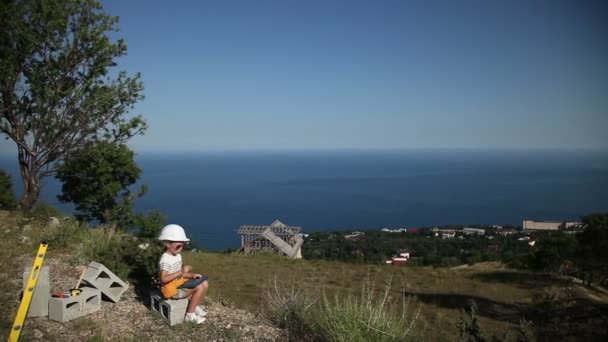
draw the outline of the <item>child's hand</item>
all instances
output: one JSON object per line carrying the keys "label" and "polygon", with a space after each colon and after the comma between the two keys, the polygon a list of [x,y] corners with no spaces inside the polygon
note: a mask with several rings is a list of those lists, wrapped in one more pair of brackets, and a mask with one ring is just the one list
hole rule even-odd
{"label": "child's hand", "polygon": [[202,275],[197,273],[193,273],[192,276],[193,279],[197,279],[202,277]]}

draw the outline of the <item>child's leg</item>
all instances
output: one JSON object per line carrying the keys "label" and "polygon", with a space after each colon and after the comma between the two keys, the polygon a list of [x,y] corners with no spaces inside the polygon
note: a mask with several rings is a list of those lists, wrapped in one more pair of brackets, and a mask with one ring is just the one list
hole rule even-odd
{"label": "child's leg", "polygon": [[183,265],[182,268],[182,273],[189,272],[191,272],[192,267],[189,265]]}
{"label": "child's leg", "polygon": [[[172,298],[181,299],[188,298],[191,296],[193,296],[196,290],[195,288],[191,289],[181,289],[181,291],[184,291],[183,295],[182,295],[178,297],[174,297]],[[191,298],[187,309],[187,313],[193,313],[195,310],[196,306],[195,306],[191,308],[192,300]]]}
{"label": "child's leg", "polygon": [[204,282],[200,284],[193,289],[192,297],[189,303],[187,311],[188,313],[193,312],[195,312],[197,306],[201,304],[203,301],[208,291],[208,281],[204,281]]}

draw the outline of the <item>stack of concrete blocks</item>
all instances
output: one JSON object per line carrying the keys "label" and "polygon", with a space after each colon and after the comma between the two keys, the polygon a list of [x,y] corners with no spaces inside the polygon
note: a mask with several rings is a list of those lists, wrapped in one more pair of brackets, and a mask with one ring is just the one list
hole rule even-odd
{"label": "stack of concrete blocks", "polygon": [[57,298],[53,297],[48,300],[48,313],[49,319],[61,322],[66,322],[95,312],[101,310],[101,291],[98,289],[86,287],[80,289],[82,292],[78,295],[65,298]]}
{"label": "stack of concrete blocks", "polygon": [[[48,316],[49,307],[50,287],[49,266],[43,266],[38,276],[38,280],[34,290],[27,315],[28,318]],[[23,274],[23,292],[27,291],[27,283],[29,279],[31,268],[26,268]]]}
{"label": "stack of concrete blocks", "polygon": [[102,296],[115,303],[119,301],[121,296],[129,286],[103,265],[96,262],[91,262],[84,272],[82,279],[86,284],[80,287],[81,293],[78,295],[65,298],[47,298],[48,302],[48,313],[49,319],[61,322],[66,322],[92,313],[101,309],[101,304]]}
{"label": "stack of concrete blocks", "polygon": [[100,290],[103,296],[112,302],[117,303],[122,295],[127,289],[128,285],[103,265],[94,261],[90,263],[86,269],[82,279],[90,286]]}
{"label": "stack of concrete blocks", "polygon": [[171,326],[181,324],[184,320],[188,305],[190,299],[164,299],[159,290],[155,290],[150,293],[150,303],[152,311],[154,312],[162,318],[164,322]]}

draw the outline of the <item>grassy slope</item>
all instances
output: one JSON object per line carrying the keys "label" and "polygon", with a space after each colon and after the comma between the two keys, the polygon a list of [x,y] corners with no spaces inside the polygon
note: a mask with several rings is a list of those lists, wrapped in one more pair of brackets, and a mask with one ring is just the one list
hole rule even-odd
{"label": "grassy slope", "polygon": [[[368,275],[381,290],[388,278],[393,278],[392,295],[396,301],[405,293],[416,298],[410,308],[421,307],[421,315],[418,326],[422,329],[427,340],[454,340],[457,335],[457,327],[461,310],[466,307],[472,298],[478,305],[482,328],[489,333],[502,334],[510,325],[512,329],[529,309],[534,297],[549,288],[567,289],[576,296],[587,299],[589,290],[583,289],[566,280],[558,280],[547,276],[505,269],[496,264],[484,264],[456,269],[421,267],[398,267],[390,265],[359,265],[322,261],[293,260],[271,255],[259,255],[251,256],[207,253],[186,254],[184,259],[202,273],[210,276],[211,294],[216,297],[225,298],[237,305],[255,312],[264,311],[264,294],[274,280],[286,285],[297,284],[311,292],[311,296],[319,296],[323,292],[330,295],[349,291],[357,294]],[[593,292],[596,301],[608,303],[608,296],[604,293]]]}
{"label": "grassy slope", "polygon": [[[392,295],[394,301],[399,301],[404,294],[414,296],[415,300],[410,305],[410,311],[421,306],[421,315],[418,322],[419,329],[424,329],[425,340],[455,340],[457,333],[457,323],[460,319],[460,311],[467,306],[470,299],[474,299],[478,304],[482,327],[489,332],[502,332],[510,324],[517,323],[528,309],[535,295],[550,287],[566,288],[575,297],[584,299],[582,305],[607,307],[608,297],[605,293],[583,288],[568,281],[553,279],[547,276],[505,269],[496,264],[485,264],[455,269],[420,267],[397,267],[389,265],[360,265],[323,261],[294,260],[272,255],[245,256],[210,253],[184,253],[186,262],[193,265],[196,271],[208,275],[211,282],[211,296],[253,312],[264,312],[265,306],[264,294],[272,285],[274,279],[285,285],[296,284],[305,289],[314,297],[320,297],[323,292],[328,295],[350,293],[358,294],[367,277],[374,280],[377,288],[382,289],[386,280],[393,277]],[[30,256],[34,254],[37,246],[30,244],[20,244],[20,222],[14,218],[0,212],[0,233],[2,237],[0,241],[0,302],[5,309],[0,312],[0,327],[3,333],[9,329],[18,302],[15,297],[20,288],[21,269],[17,268],[16,257],[23,255]]]}

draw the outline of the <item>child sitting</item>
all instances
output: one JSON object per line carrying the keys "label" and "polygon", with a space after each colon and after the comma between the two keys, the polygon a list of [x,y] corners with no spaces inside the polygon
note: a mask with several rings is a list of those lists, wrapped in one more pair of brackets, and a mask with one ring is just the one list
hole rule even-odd
{"label": "child sitting", "polygon": [[181,253],[185,245],[189,240],[181,226],[174,224],[170,224],[163,228],[158,239],[164,243],[165,250],[160,259],[159,264],[161,288],[161,292],[166,299],[179,299],[191,297],[185,317],[185,321],[199,324],[205,321],[207,313],[197,305],[202,303],[208,291],[208,283],[207,278],[197,273],[192,273],[190,265],[183,265]]}

